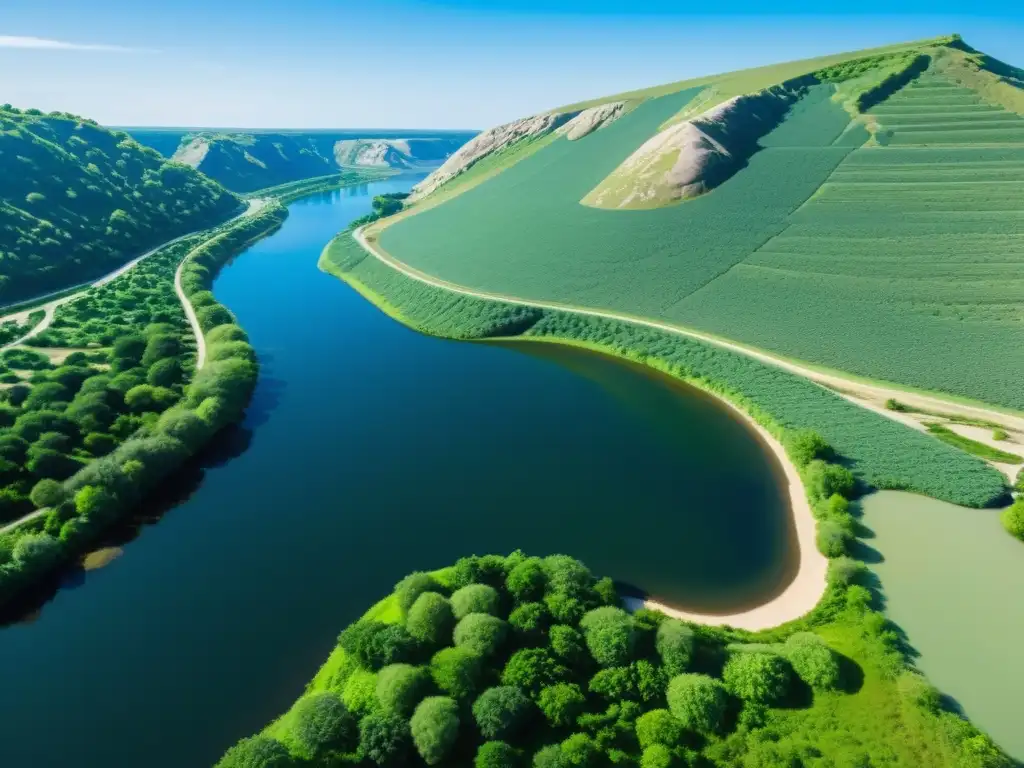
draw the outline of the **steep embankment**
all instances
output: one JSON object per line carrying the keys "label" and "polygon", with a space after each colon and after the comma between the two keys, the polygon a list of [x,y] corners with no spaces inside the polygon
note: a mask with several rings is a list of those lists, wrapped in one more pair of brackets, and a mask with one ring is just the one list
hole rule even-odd
{"label": "steep embankment", "polygon": [[185,233],[213,226],[243,208],[240,200],[213,181],[183,165],[169,162],[124,133],[111,131],[74,115],[7,108],[0,109],[0,256],[0,306],[89,280],[112,270],[138,254]]}
{"label": "steep embankment", "polygon": [[139,128],[129,130],[141,142],[180,162],[195,168],[235,191],[250,192],[306,179],[334,174],[344,169],[381,168],[399,170],[436,168],[475,134],[468,132],[451,131],[431,132],[410,132],[406,135],[391,132],[363,134],[349,131],[262,131],[234,132]]}

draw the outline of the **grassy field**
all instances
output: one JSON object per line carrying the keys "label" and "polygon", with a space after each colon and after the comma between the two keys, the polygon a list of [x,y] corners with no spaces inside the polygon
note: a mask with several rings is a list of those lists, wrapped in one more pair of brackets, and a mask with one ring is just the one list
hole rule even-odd
{"label": "grassy field", "polygon": [[678,205],[643,211],[596,210],[578,203],[659,127],[692,104],[707,104],[699,84],[686,90],[654,89],[642,94],[648,99],[619,120],[580,141],[549,139],[508,167],[461,194],[377,229],[380,247],[410,266],[454,283],[489,292],[616,311],[676,323],[812,364],[895,385],[1024,410],[1024,392],[1016,383],[1024,369],[1024,347],[1016,341],[1024,310],[1024,283],[1019,274],[1024,251],[1024,119],[1002,104],[986,100],[999,89],[976,91],[961,82],[987,83],[988,71],[967,69],[960,49],[927,48],[932,64],[927,72],[853,120],[847,109],[878,73],[813,87],[740,172],[713,192]]}
{"label": "grassy field", "polygon": [[641,361],[717,392],[738,403],[765,424],[788,429],[808,428],[820,432],[849,462],[855,473],[867,484],[878,487],[909,489],[966,506],[985,506],[1005,495],[1004,481],[999,472],[959,450],[864,409],[800,377],[763,364],[745,356],[668,333],[609,320],[534,309],[460,295],[416,281],[368,256],[350,235],[343,233],[328,246],[321,259],[321,268],[344,279],[394,317],[422,331],[452,338],[481,338],[518,334],[538,338],[566,339]]}

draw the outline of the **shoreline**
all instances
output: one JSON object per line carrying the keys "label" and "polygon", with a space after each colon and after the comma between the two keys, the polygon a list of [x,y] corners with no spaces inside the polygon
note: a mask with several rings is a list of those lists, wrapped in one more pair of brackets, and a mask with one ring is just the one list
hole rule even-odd
{"label": "shoreline", "polygon": [[[752,631],[770,629],[802,617],[814,609],[823,597],[827,587],[828,559],[818,551],[816,544],[816,522],[802,480],[780,441],[741,407],[720,394],[646,365],[651,371],[664,373],[676,382],[689,386],[713,398],[742,420],[756,435],[774,458],[786,487],[781,489],[789,500],[789,520],[794,532],[796,570],[792,579],[775,595],[753,607],[725,613],[710,613],[684,610],[652,598],[624,597],[623,602],[630,611],[646,608],[660,611],[671,617],[714,626],[725,626]],[[629,362],[636,362],[598,346],[552,337],[516,337],[506,340],[487,340],[498,344],[509,342],[544,343],[585,349]]]}
{"label": "shoreline", "polygon": [[[800,476],[779,440],[742,408],[722,395],[652,366],[647,366],[651,371],[664,373],[678,382],[694,388],[715,398],[743,420],[763,442],[774,458],[785,480],[790,510],[790,522],[794,529],[796,548],[796,571],[791,581],[776,595],[756,606],[729,613],[714,614],[678,609],[658,601],[645,598],[624,597],[623,602],[630,611],[645,607],[660,611],[672,617],[714,626],[726,626],[753,631],[770,629],[805,616],[817,606],[827,590],[828,559],[818,551],[816,544],[816,522]],[[324,269],[321,254],[321,269],[337,277],[356,291],[383,313],[418,332],[426,333],[402,317],[400,309],[343,272]],[[518,342],[546,343],[587,349],[623,360],[629,359],[597,346],[553,337],[510,337],[487,339],[487,343]],[[471,340],[481,344],[486,340]]]}

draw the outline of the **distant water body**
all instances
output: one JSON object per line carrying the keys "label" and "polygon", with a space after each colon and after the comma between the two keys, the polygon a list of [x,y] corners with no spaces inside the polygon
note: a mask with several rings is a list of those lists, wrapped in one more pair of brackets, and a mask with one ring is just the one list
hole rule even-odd
{"label": "distant water body", "polygon": [[0,724],[0,762],[7,768],[64,768],[71,766],[208,767],[236,739],[257,731],[289,706],[331,650],[338,633],[409,571],[444,566],[465,554],[511,551],[572,554],[602,573],[693,609],[726,610],[757,602],[792,576],[791,524],[773,458],[744,422],[712,398],[642,369],[573,349],[450,342],[420,335],[389,319],[338,280],[316,270],[317,257],[332,235],[369,210],[372,195],[407,190],[419,177],[398,177],[294,203],[285,227],[235,260],[217,280],[213,290],[238,316],[259,354],[263,371],[244,425],[221,441],[234,455],[209,454],[202,466],[175,479],[175,504],[159,519],[101,559],[103,567],[78,573],[27,621],[0,630],[0,677],[5,705]]}

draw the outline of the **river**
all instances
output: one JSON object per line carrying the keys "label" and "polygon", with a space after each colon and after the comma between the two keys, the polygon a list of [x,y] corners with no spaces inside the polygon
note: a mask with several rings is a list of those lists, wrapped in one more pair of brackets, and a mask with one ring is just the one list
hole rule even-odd
{"label": "river", "polygon": [[710,397],[646,371],[582,351],[544,346],[459,343],[422,336],[396,323],[314,265],[323,246],[351,220],[369,210],[372,194],[406,190],[417,178],[406,176],[295,202],[283,229],[233,261],[215,282],[214,291],[248,330],[263,368],[250,413],[231,441],[235,456],[206,456],[205,466],[176,478],[176,504],[137,535],[107,567],[74,574],[31,620],[0,629],[4,710],[0,725],[0,763],[6,767],[133,766],[180,768],[211,765],[232,742],[259,729],[289,706],[327,655],[339,631],[411,570],[444,566],[464,554],[522,550],[538,554],[565,552],[585,560],[594,571],[642,587],[662,599],[702,611],[745,607],[781,588],[794,571],[792,528],[773,457],[744,422]]}

